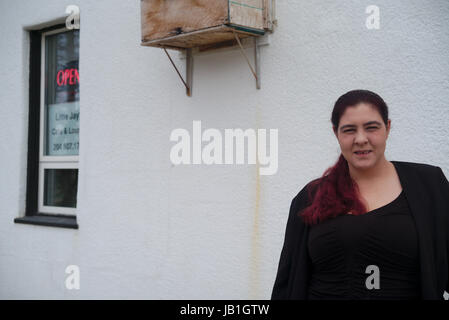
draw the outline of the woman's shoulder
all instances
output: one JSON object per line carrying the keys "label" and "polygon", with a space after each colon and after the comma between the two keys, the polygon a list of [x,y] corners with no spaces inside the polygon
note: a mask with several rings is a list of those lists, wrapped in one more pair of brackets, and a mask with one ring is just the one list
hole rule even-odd
{"label": "woman's shoulder", "polygon": [[425,163],[411,162],[403,161],[399,161],[393,160],[392,163],[396,166],[402,167],[408,169],[413,169],[421,171],[428,171],[426,172],[432,171],[436,171],[440,169],[439,167],[431,164]]}
{"label": "woman's shoulder", "polygon": [[293,202],[309,202],[310,194],[313,194],[321,182],[323,178],[317,178],[310,181],[300,190],[299,191],[293,199]]}
{"label": "woman's shoulder", "polygon": [[438,166],[426,163],[411,162],[403,161],[391,161],[395,166],[398,170],[403,171],[400,173],[407,174],[416,174],[424,178],[433,178],[442,174],[442,169]]}

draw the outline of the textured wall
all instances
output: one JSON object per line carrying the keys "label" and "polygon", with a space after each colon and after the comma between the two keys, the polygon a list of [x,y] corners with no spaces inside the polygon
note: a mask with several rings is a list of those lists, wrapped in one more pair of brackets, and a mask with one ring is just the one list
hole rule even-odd
{"label": "textured wall", "polygon": [[[140,46],[140,1],[0,1],[0,84],[0,298],[33,298],[266,299],[270,296],[282,244],[290,201],[302,187],[336,161],[340,151],[329,122],[333,102],[344,92],[359,87],[379,92],[390,106],[392,129],[387,145],[386,159],[429,163],[440,166],[449,178],[449,21],[449,4],[446,0],[424,1],[278,1],[277,10],[278,25],[267,46],[261,48],[262,89],[258,90],[244,58],[237,49],[195,56],[193,97],[188,98],[180,80],[162,50]],[[81,12],[80,51],[81,105],[78,210],[79,230],[15,224],[13,219],[24,214],[26,177],[29,45],[25,28],[65,16],[65,6],[77,3]],[[275,128],[279,129],[279,168],[276,175],[259,177],[256,165],[205,165],[173,166],[169,160],[171,131],[176,128],[192,129],[192,120],[202,120],[202,128]],[[81,272],[81,290],[65,290],[65,266],[77,264]],[[380,7],[380,30],[367,30],[365,8],[372,3]],[[173,54],[177,65],[184,65],[179,55]]]}

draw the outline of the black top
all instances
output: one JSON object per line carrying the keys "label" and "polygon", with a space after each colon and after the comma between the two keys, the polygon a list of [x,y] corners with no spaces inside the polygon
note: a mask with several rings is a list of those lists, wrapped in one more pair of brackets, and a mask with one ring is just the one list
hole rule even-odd
{"label": "black top", "polygon": [[[349,214],[330,219],[311,227],[308,238],[309,255],[312,262],[312,270],[308,290],[308,299],[312,300],[317,299],[420,299],[420,278],[418,238],[413,218],[403,191],[396,199],[384,206],[358,216]],[[375,278],[377,274],[379,279],[377,288]]]}
{"label": "black top", "polygon": [[[421,294],[422,300],[443,300],[443,294],[445,290],[449,293],[449,183],[441,168],[427,164],[399,161],[391,161],[395,167],[413,218],[418,236]],[[308,183],[292,199],[286,223],[283,243],[271,296],[272,300],[288,299],[293,300],[304,300],[308,298],[309,283],[311,278],[312,264],[308,248],[308,242],[310,225],[306,224],[298,213],[309,206],[312,202],[313,197],[308,197]],[[363,216],[347,218],[363,220]],[[397,239],[404,235],[397,233]]]}

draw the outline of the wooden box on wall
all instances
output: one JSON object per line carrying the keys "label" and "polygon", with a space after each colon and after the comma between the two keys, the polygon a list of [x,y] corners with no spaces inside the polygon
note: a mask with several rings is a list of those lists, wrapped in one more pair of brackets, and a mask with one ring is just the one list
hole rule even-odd
{"label": "wooden box on wall", "polygon": [[240,38],[263,35],[268,30],[272,30],[271,12],[272,0],[238,0],[234,1],[228,0],[141,0],[141,19],[142,45],[146,46],[163,47],[173,49],[181,49],[197,47],[202,48],[213,47],[214,45],[232,42],[235,38],[234,32]]}

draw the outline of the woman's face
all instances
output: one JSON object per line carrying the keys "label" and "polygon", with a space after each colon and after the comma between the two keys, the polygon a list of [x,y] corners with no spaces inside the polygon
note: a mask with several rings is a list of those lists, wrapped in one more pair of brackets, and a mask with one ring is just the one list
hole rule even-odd
{"label": "woman's face", "polygon": [[[348,162],[348,165],[355,169],[362,170],[368,169],[373,167],[383,159],[391,123],[389,119],[386,127],[377,109],[369,104],[365,103],[360,103],[356,105],[348,107],[340,118],[339,127],[334,132],[338,140],[343,155]],[[355,152],[369,150],[368,154],[359,155]]]}

